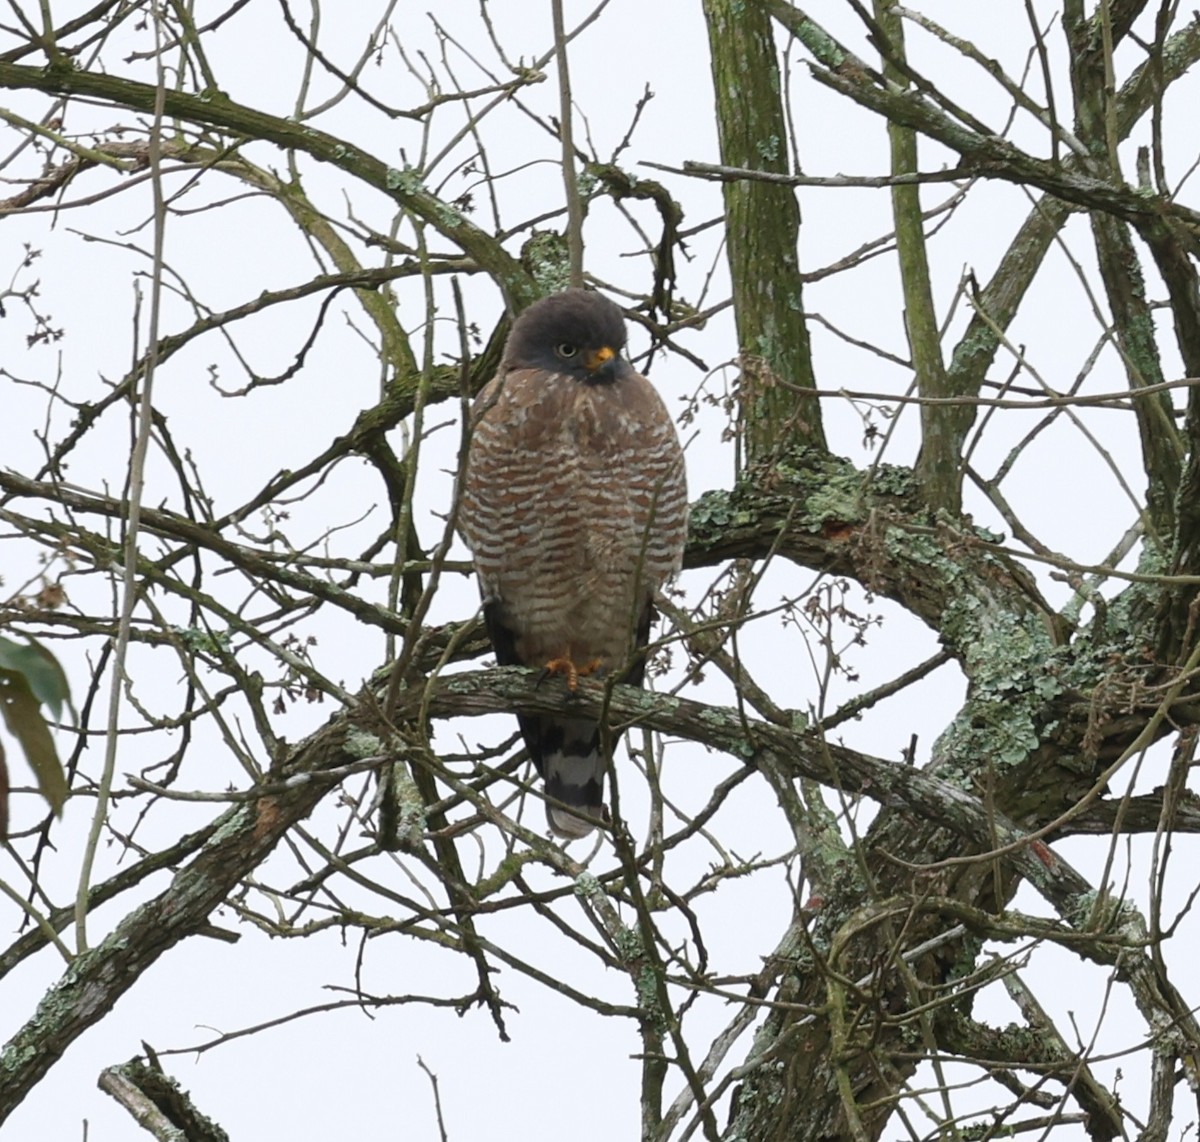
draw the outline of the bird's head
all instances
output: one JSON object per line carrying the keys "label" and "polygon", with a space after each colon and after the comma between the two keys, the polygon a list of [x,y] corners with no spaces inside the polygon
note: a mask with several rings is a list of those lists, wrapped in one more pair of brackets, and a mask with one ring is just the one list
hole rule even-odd
{"label": "bird's head", "polygon": [[505,363],[508,369],[540,369],[567,376],[585,383],[611,383],[633,373],[632,367],[622,355],[626,340],[624,320],[618,307],[603,295],[590,291],[571,289],[539,300],[522,313],[513,326],[505,349]]}

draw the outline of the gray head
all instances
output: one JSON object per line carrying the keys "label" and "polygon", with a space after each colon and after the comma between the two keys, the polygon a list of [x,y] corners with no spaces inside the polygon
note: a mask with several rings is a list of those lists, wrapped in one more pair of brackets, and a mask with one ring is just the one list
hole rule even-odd
{"label": "gray head", "polygon": [[504,359],[504,369],[540,369],[569,376],[586,383],[608,383],[633,371],[621,354],[626,342],[624,319],[617,305],[599,293],[576,288],[540,299],[523,312],[515,323],[506,344]]}

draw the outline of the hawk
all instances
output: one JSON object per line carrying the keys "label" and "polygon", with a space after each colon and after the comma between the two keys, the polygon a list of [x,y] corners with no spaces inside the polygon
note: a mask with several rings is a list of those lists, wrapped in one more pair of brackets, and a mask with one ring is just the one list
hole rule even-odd
{"label": "hawk", "polygon": [[[517,319],[507,341],[499,371],[476,399],[457,526],[473,555],[487,629],[499,664],[534,666],[562,674],[573,691],[581,674],[615,672],[620,682],[642,686],[654,593],[680,568],[686,536],[687,500],[684,458],[673,422],[658,392],[622,356],[627,332],[618,306],[600,294],[575,288],[537,301]],[[517,715],[532,761],[545,784],[548,823],[557,835],[572,839],[587,835],[606,814],[603,799],[605,760],[595,719],[556,715]]]}

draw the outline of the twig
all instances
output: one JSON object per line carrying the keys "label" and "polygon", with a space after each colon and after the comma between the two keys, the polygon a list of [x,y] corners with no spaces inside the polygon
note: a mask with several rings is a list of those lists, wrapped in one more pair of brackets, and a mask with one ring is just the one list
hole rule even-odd
{"label": "twig", "polygon": [[[125,680],[125,664],[137,594],[138,543],[146,460],[153,426],[152,388],[157,361],[158,328],[161,309],[166,210],[161,173],[161,135],[165,105],[166,71],[161,55],[156,58],[156,95],[149,153],[152,177],[154,228],[147,361],[138,410],[136,435],[129,466],[128,506],[121,588],[121,606],[112,664],[104,763],[95,807],[80,868],[75,915],[77,952],[87,951],[88,900],[93,866],[107,815],[116,763],[122,691]],[[158,0],[151,0],[156,43],[161,43],[163,29]]]}
{"label": "twig", "polygon": [[439,1134],[442,1142],[448,1142],[448,1135],[445,1127],[437,1075],[427,1066],[422,1057],[418,1054],[417,1061],[419,1068],[428,1076],[431,1084],[434,1101]]}
{"label": "twig", "polygon": [[573,111],[565,30],[563,16],[562,0],[551,0],[553,16],[555,47],[559,84],[560,119],[559,126],[562,150],[562,169],[568,214],[567,239],[570,283],[575,289],[583,286],[583,245],[582,236],[583,210],[577,182],[573,136]]}

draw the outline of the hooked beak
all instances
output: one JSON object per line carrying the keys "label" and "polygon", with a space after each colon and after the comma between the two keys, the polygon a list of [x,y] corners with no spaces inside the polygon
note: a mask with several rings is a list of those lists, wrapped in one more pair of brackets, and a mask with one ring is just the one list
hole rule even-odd
{"label": "hooked beak", "polygon": [[604,346],[596,350],[586,352],[583,356],[583,363],[592,380],[613,380],[627,371],[628,365],[620,355],[612,348],[608,346]]}

